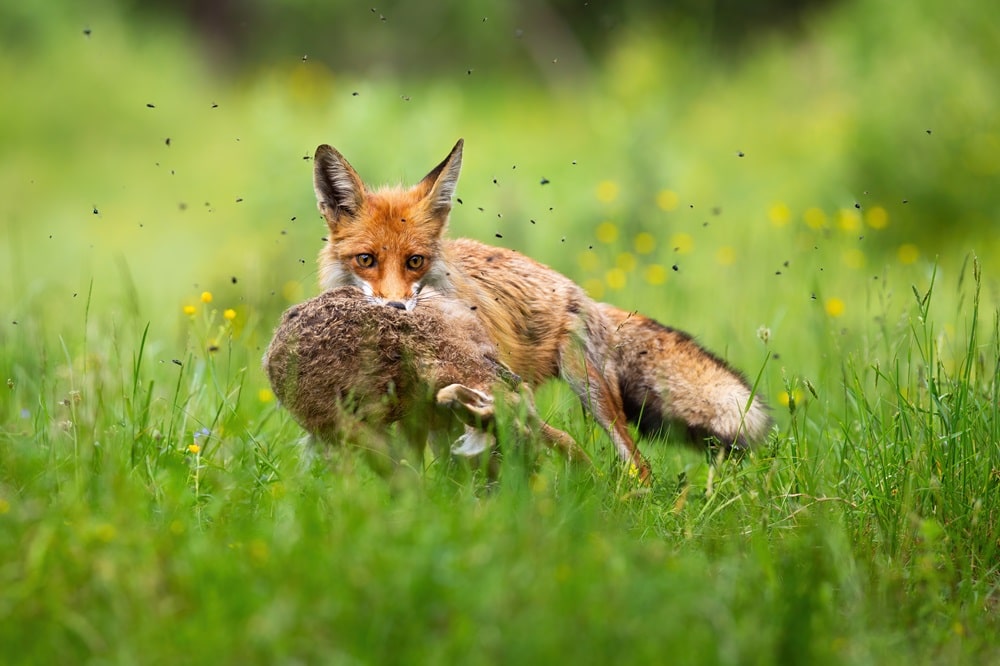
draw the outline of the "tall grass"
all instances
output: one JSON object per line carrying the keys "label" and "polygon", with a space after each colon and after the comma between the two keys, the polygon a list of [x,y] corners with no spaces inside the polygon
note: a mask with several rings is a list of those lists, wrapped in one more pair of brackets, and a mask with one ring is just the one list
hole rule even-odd
{"label": "tall grass", "polygon": [[416,484],[392,491],[349,451],[313,456],[297,442],[301,433],[265,392],[253,396],[247,370],[259,357],[251,341],[266,334],[267,322],[239,330],[208,302],[191,317],[179,359],[156,349],[157,332],[140,320],[111,321],[86,309],[79,329],[50,344],[24,334],[5,338],[1,356],[10,371],[0,452],[1,643],[7,663],[191,663],[301,661],[345,662],[533,662],[866,663],[981,662],[996,658],[998,471],[998,324],[980,325],[981,269],[976,260],[953,288],[964,296],[961,339],[938,335],[933,307],[941,280],[914,292],[909,321],[885,347],[845,353],[841,364],[843,400],[825,398],[826,387],[787,385],[791,397],[772,440],[742,461],[707,461],[702,454],[670,443],[642,442],[657,474],[651,489],[635,489],[590,421],[554,385],[541,394],[542,411],[589,447],[600,472],[571,468],[558,459],[506,457],[499,489],[487,495],[432,463]]}

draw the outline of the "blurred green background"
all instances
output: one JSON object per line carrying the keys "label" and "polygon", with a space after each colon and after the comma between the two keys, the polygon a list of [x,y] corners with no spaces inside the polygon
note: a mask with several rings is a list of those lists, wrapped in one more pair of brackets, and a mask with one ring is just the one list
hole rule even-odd
{"label": "blurred green background", "polygon": [[[311,189],[311,156],[318,143],[332,143],[369,182],[416,182],[464,136],[465,162],[450,232],[509,246],[548,263],[585,285],[592,295],[687,329],[753,375],[769,350],[780,357],[768,373],[768,400],[779,400],[781,370],[820,379],[843,349],[841,334],[863,343],[879,328],[900,324],[914,284],[925,290],[934,270],[953,282],[971,251],[983,259],[987,306],[996,306],[1000,152],[1000,6],[988,0],[888,2],[876,0],[730,2],[464,2],[363,4],[313,1],[95,2],[4,3],[0,8],[0,263],[3,273],[1,336],[21,335],[43,348],[97,313],[111,321],[150,321],[160,363],[183,345],[184,309],[209,290],[219,311],[230,308],[253,353],[260,351],[282,308],[315,293],[315,257],[325,233]],[[940,308],[952,314],[960,303],[945,300]]]}

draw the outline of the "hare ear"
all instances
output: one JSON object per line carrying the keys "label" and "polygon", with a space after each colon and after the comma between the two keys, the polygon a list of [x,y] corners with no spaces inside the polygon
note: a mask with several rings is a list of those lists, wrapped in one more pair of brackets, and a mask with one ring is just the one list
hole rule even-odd
{"label": "hare ear", "polygon": [[328,145],[320,145],[316,151],[314,161],[314,187],[319,209],[329,225],[334,225],[343,217],[355,217],[364,202],[365,187],[355,170],[337,150]]}
{"label": "hare ear", "polygon": [[452,207],[452,201],[461,169],[464,140],[460,138],[451,151],[447,158],[443,161],[421,180],[417,187],[423,194],[423,199],[431,213],[448,213]]}

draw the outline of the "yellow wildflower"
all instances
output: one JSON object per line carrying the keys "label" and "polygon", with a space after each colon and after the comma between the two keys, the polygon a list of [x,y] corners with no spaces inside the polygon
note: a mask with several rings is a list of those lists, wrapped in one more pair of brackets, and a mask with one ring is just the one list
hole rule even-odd
{"label": "yellow wildflower", "polygon": [[781,391],[778,395],[777,401],[781,406],[788,407],[790,403],[801,404],[804,398],[804,394],[800,389],[796,388],[792,390],[791,394],[787,391]]}
{"label": "yellow wildflower", "polygon": [[842,316],[846,307],[843,299],[832,297],[825,301],[824,309],[829,316],[834,318]]}

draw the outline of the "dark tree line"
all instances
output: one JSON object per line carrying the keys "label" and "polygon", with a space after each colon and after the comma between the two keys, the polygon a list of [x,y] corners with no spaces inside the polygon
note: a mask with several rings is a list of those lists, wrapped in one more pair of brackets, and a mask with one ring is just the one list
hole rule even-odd
{"label": "dark tree line", "polygon": [[702,41],[722,52],[737,52],[757,37],[777,31],[795,30],[811,13],[834,0],[567,0],[498,2],[483,0],[447,0],[431,3],[408,0],[371,0],[372,4],[335,0],[286,0],[278,3],[264,0],[123,0],[134,14],[148,20],[178,20],[189,24],[203,39],[208,55],[229,69],[293,57],[316,57],[339,69],[365,73],[390,72],[406,75],[425,75],[471,69],[528,72],[561,57],[569,69],[599,58],[613,45],[621,31],[637,27]]}

